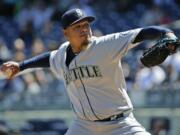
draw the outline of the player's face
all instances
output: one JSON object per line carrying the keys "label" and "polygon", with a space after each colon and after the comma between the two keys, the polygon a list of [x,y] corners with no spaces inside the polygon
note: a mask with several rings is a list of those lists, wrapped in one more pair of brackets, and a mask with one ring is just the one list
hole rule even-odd
{"label": "player's face", "polygon": [[64,34],[66,37],[70,42],[73,46],[78,47],[87,46],[89,42],[92,35],[91,29],[88,21],[82,21],[80,22],[68,27],[68,28],[64,30]]}

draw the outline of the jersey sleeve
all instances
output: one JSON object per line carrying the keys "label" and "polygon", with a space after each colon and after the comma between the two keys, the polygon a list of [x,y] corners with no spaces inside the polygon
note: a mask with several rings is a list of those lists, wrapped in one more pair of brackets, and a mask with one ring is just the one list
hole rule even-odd
{"label": "jersey sleeve", "polygon": [[100,44],[102,44],[104,48],[103,48],[111,58],[116,58],[120,59],[119,58],[124,56],[128,51],[129,50],[139,44],[139,43],[132,44],[135,39],[137,35],[140,31],[142,29],[138,28],[140,29],[135,29],[123,32],[110,34],[111,35],[107,35],[103,37],[102,38],[100,42]]}
{"label": "jersey sleeve", "polygon": [[50,63],[50,68],[53,73],[54,73],[57,78],[60,78],[60,70],[59,72],[60,64],[59,66],[60,62],[60,58],[58,50],[55,50],[51,52],[49,61]]}

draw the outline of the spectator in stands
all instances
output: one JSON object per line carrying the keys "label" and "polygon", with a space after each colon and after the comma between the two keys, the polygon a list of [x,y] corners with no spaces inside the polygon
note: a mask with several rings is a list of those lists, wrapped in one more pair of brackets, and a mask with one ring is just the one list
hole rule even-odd
{"label": "spectator in stands", "polygon": [[141,27],[142,26],[155,25],[159,24],[162,17],[162,13],[163,14],[158,6],[154,6],[154,4],[151,8],[144,13],[140,22]]}
{"label": "spectator in stands", "polygon": [[159,66],[155,66],[157,67],[149,68],[143,68],[138,71],[137,70],[136,81],[137,87],[141,90],[148,90],[152,89],[156,86],[160,86],[162,84],[166,77],[165,71]]}
{"label": "spectator in stands", "polygon": [[1,125],[0,126],[0,135],[10,135],[7,128]]}
{"label": "spectator in stands", "polygon": [[0,42],[0,61],[1,63],[6,60],[8,60],[12,58],[12,55],[10,51],[7,47],[5,43],[1,37]]}
{"label": "spectator in stands", "polygon": [[42,28],[46,22],[50,21],[50,17],[52,16],[53,10],[52,8],[46,5],[45,1],[41,0],[37,0],[39,1],[34,1],[36,2],[35,5],[32,10],[32,19],[33,25],[36,30],[38,30]]}
{"label": "spectator in stands", "polygon": [[19,27],[20,30],[24,30],[28,23],[32,21],[32,6],[30,2],[28,1],[23,1],[22,6],[19,11],[19,13],[18,11],[15,17],[16,22],[18,23]]}
{"label": "spectator in stands", "polygon": [[35,32],[34,34],[35,31],[33,27],[33,25],[32,21],[31,21],[27,22],[27,23],[24,27],[24,28],[20,30],[19,35],[19,37],[24,41],[25,47],[25,51],[27,57],[28,55],[28,58],[31,54],[31,48],[33,41],[35,38]]}

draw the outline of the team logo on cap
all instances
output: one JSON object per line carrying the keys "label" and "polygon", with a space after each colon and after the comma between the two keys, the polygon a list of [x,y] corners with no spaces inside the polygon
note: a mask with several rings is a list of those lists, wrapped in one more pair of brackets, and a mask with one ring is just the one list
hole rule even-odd
{"label": "team logo on cap", "polygon": [[76,14],[77,12],[78,16],[83,16],[83,14],[81,10],[80,9],[76,9]]}

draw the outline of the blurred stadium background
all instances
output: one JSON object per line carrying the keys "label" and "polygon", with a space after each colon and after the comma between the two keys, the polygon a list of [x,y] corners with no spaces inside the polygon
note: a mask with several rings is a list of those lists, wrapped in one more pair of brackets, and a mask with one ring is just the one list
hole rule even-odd
{"label": "blurred stadium background", "polygon": [[[92,24],[94,35],[99,36],[114,32],[124,31],[130,29],[152,25],[159,25],[168,24],[180,19],[180,0],[174,0],[100,0],[0,0],[0,63],[10,60],[20,61],[46,51],[50,51],[59,47],[65,40],[60,29],[60,17],[65,10],[75,7],[79,7],[84,10],[89,14],[96,16],[96,22]],[[39,70],[19,76],[10,81],[5,80],[0,72],[0,135],[5,135],[6,131],[10,135],[63,135],[66,131],[73,117],[72,113],[63,83],[54,76],[49,69]],[[125,74],[129,94],[133,102],[135,108],[134,112],[136,117],[146,128],[153,135],[180,135],[180,130],[179,126],[180,120],[180,52],[168,58],[162,65],[149,69],[143,67],[139,61],[139,57],[142,53],[142,50],[150,46],[152,43],[146,42],[130,51],[127,56],[123,59],[122,63]],[[177,22],[175,26],[171,27],[179,38],[180,36],[180,23]]]}

